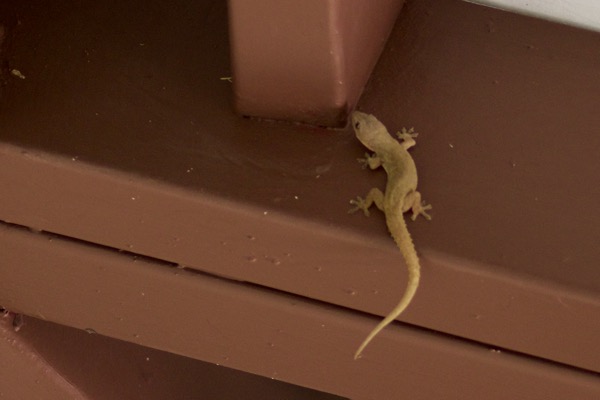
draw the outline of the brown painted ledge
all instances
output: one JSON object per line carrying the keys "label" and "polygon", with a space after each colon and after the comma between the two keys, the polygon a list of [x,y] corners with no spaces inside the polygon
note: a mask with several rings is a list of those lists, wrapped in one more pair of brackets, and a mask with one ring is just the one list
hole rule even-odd
{"label": "brown painted ledge", "polygon": [[[11,29],[4,44],[6,65],[20,70],[27,79],[9,77],[0,97],[0,244],[0,304],[12,311],[350,398],[471,398],[598,398],[600,355],[594,351],[600,336],[599,213],[593,212],[600,199],[598,158],[600,115],[596,110],[600,88],[600,35],[453,0],[408,2],[358,107],[378,115],[392,130],[413,124],[422,135],[414,153],[425,199],[434,205],[434,221],[409,223],[423,262],[423,281],[415,301],[398,322],[381,334],[357,363],[351,357],[360,340],[395,303],[405,283],[405,271],[379,214],[369,218],[345,213],[348,200],[385,180],[381,173],[362,171],[354,160],[365,152],[346,129],[337,131],[239,119],[230,111],[230,85],[218,78],[228,75],[226,8],[221,2],[141,3],[131,0],[109,7],[98,1],[75,7],[67,2],[2,2],[2,16],[18,16],[19,24],[0,21]],[[201,25],[187,15],[204,16]]]}

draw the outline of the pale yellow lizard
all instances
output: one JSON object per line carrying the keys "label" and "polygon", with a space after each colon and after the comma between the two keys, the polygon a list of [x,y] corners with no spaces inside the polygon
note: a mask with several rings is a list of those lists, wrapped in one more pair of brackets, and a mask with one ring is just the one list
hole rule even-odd
{"label": "pale yellow lizard", "polygon": [[402,213],[412,210],[412,221],[421,213],[427,220],[432,218],[425,212],[432,207],[421,202],[421,195],[417,190],[417,173],[415,163],[407,150],[416,144],[414,139],[417,135],[412,129],[408,130],[404,129],[396,135],[403,141],[398,141],[391,136],[385,127],[375,116],[356,111],[351,115],[352,123],[356,136],[365,147],[374,152],[373,156],[367,153],[365,159],[359,159],[364,165],[374,169],[382,166],[387,174],[387,181],[385,194],[376,188],[371,189],[364,199],[360,197],[350,202],[356,206],[348,212],[362,211],[369,217],[369,208],[373,203],[385,213],[386,223],[393,238],[400,250],[408,268],[408,282],[406,290],[399,303],[371,332],[362,343],[354,355],[355,360],[359,357],[364,349],[378,333],[401,314],[410,303],[416,292],[420,277],[420,263]]}

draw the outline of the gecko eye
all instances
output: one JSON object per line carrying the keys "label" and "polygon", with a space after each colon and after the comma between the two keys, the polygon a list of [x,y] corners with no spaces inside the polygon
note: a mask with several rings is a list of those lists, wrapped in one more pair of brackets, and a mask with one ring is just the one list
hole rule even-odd
{"label": "gecko eye", "polygon": [[354,127],[355,129],[359,129],[360,127],[360,123],[358,120],[356,123],[355,121]]}

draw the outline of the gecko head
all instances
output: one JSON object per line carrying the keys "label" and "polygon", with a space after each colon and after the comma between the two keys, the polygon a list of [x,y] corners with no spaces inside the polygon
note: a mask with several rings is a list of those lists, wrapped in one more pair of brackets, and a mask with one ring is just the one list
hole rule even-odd
{"label": "gecko head", "polygon": [[376,150],[372,146],[383,137],[388,136],[381,134],[387,132],[385,127],[375,116],[358,111],[354,111],[351,116],[352,125],[354,129],[356,137],[368,148],[372,150]]}

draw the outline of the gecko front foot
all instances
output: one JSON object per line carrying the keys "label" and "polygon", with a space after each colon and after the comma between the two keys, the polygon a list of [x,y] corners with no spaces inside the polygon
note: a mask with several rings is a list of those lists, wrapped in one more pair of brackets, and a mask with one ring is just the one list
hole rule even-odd
{"label": "gecko front foot", "polygon": [[363,158],[357,158],[357,160],[361,166],[362,169],[366,169],[369,164],[369,159],[370,155],[369,153],[365,153],[365,157]]}
{"label": "gecko front foot", "polygon": [[365,216],[370,216],[370,214],[369,210],[370,204],[368,204],[366,200],[359,196],[356,197],[358,198],[350,200],[350,204],[352,204],[356,206],[347,211],[349,212],[347,213],[353,213],[357,211],[362,210]]}
{"label": "gecko front foot", "polygon": [[411,127],[410,129],[402,128],[402,130],[397,132],[396,134],[399,139],[405,140],[412,139],[416,138],[419,134],[416,132],[414,132],[414,128]]}
{"label": "gecko front foot", "polygon": [[379,157],[377,155],[373,154],[365,153],[365,158],[358,158],[357,160],[361,165],[362,169],[366,169],[367,166],[371,169],[375,169],[381,166],[381,161]]}

